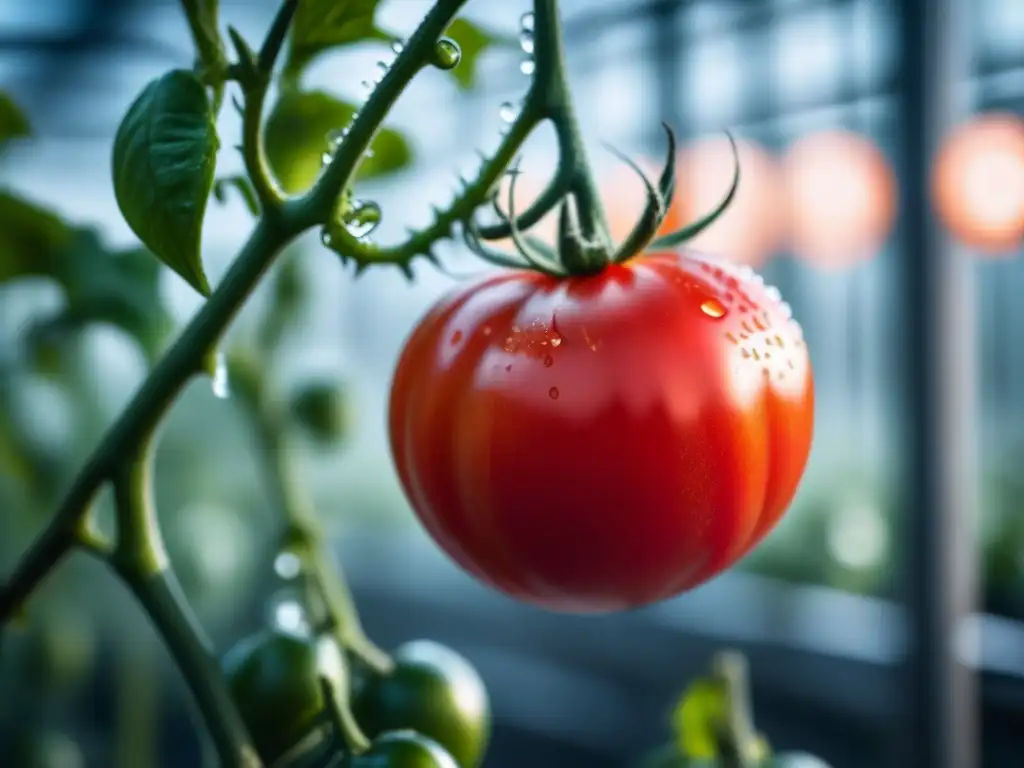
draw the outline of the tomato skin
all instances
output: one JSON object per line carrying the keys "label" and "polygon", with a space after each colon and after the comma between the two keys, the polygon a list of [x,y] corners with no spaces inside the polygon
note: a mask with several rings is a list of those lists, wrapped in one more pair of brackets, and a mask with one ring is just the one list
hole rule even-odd
{"label": "tomato skin", "polygon": [[346,670],[338,664],[328,668],[322,665],[316,641],[298,637],[276,630],[264,630],[242,639],[223,656],[222,665],[234,700],[260,757],[268,763],[274,762],[310,732],[325,705],[320,679],[325,676],[337,687],[346,690],[348,685]]}
{"label": "tomato skin", "polygon": [[354,693],[352,703],[356,719],[366,735],[371,738],[388,731],[411,729],[435,741],[449,752],[461,768],[476,768],[481,764],[490,735],[490,706],[486,689],[480,676],[467,660],[449,648],[428,640],[420,640],[403,644],[391,654],[396,668],[388,675],[368,678]]}
{"label": "tomato skin", "polygon": [[801,332],[776,293],[749,271],[695,253],[642,256],[593,276],[558,280],[535,272],[505,272],[462,287],[436,304],[414,329],[398,361],[390,396],[389,431],[396,472],[418,518],[443,550],[476,578],[515,599],[560,612],[601,613],[639,607],[691,589],[732,565],[772,530],[791,501],[807,462],[813,432],[813,374]]}

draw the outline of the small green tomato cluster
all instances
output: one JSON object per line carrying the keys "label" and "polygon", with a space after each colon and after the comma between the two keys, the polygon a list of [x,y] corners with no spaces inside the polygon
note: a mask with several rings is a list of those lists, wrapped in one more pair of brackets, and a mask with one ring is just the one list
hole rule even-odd
{"label": "small green tomato cluster", "polygon": [[[326,740],[331,759],[341,758],[346,768],[478,768],[482,762],[490,734],[490,708],[484,684],[471,664],[454,651],[431,641],[414,641],[401,646],[391,656],[392,666],[386,673],[360,669],[358,675],[350,675],[348,658],[340,652],[333,638],[302,637],[278,631],[262,631],[242,640],[225,655],[222,663],[234,700],[262,761],[269,765],[290,764]],[[367,743],[352,743],[351,734],[335,733],[329,738],[332,723],[355,722],[357,736],[365,735]]]}

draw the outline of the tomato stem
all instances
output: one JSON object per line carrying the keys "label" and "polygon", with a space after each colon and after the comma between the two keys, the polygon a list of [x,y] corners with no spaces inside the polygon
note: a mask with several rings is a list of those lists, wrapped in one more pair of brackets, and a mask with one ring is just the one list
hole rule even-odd
{"label": "tomato stem", "polygon": [[737,652],[725,651],[716,655],[712,661],[713,673],[725,689],[727,710],[725,721],[718,730],[720,756],[727,768],[751,768],[753,761],[751,750],[755,740],[752,710],[750,698],[748,665],[746,659]]}
{"label": "tomato stem", "polygon": [[241,407],[255,435],[260,459],[264,466],[275,506],[283,517],[284,529],[279,538],[279,551],[287,549],[298,557],[309,577],[308,582],[314,593],[307,595],[307,609],[320,598],[327,610],[327,625],[341,647],[377,673],[387,673],[394,667],[390,657],[367,637],[341,568],[328,545],[311,499],[298,479],[289,444],[287,423],[283,413],[272,400],[261,370],[242,357],[233,357],[229,367]]}
{"label": "tomato stem", "polygon": [[157,521],[151,484],[152,438],[151,432],[134,453],[129,453],[114,475],[114,494],[117,525],[117,543],[109,562],[136,597],[161,635],[192,693],[205,721],[222,764],[234,768],[256,768],[260,763],[247,730],[233,701],[210,645],[183,595],[170,565]]}

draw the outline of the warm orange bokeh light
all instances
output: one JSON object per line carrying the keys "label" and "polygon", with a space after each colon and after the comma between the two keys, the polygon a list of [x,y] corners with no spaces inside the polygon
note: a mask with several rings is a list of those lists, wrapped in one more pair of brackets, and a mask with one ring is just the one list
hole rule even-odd
{"label": "warm orange bokeh light", "polygon": [[932,196],[939,216],[953,236],[968,246],[990,255],[1010,252],[1019,247],[1024,237],[1024,120],[1012,114],[992,114],[979,117],[961,127],[949,136],[943,144],[937,159],[932,181]]}
{"label": "warm orange bokeh light", "polygon": [[[603,200],[606,210],[610,233],[616,246],[625,239],[642,217],[646,204],[646,187],[634,169],[620,162],[603,175],[599,183]],[[663,169],[659,162],[645,157],[631,157],[647,177],[650,182],[656,187]],[[677,208],[673,205],[659,230],[659,235],[669,233],[681,227]]]}
{"label": "warm orange bokeh light", "polygon": [[[739,188],[730,206],[721,217],[702,233],[686,243],[688,247],[752,266],[760,266],[778,247],[782,232],[782,210],[779,197],[779,171],[774,158],[756,143],[739,139],[737,143],[741,173]],[[677,165],[677,189],[674,210],[678,227],[688,225],[712,211],[725,196],[733,179],[734,159],[728,139],[715,137],[697,142],[680,153]]]}
{"label": "warm orange bokeh light", "polygon": [[818,266],[843,267],[874,257],[891,232],[897,208],[897,185],[893,171],[879,149],[868,139],[858,134],[841,131],[830,131],[804,136],[790,147],[783,164],[786,195],[789,244],[797,255]]}

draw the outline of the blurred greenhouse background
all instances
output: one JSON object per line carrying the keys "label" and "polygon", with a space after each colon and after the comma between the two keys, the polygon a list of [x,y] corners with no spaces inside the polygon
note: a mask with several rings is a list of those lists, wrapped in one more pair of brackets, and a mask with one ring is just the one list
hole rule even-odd
{"label": "blurred greenhouse background", "polygon": [[[394,269],[371,270],[357,279],[312,236],[296,247],[311,296],[274,376],[285,389],[315,377],[343,378],[350,396],[349,435],[340,449],[300,444],[302,469],[339,548],[367,626],[385,644],[427,635],[453,645],[478,665],[494,696],[498,729],[488,766],[615,766],[658,741],[672,697],[716,646],[737,645],[750,654],[762,727],[782,746],[806,746],[842,768],[892,765],[900,713],[894,669],[904,642],[895,598],[901,566],[901,350],[897,343],[905,309],[898,285],[901,168],[899,0],[563,0],[574,93],[615,221],[629,220],[640,205],[641,187],[599,142],[655,163],[664,151],[663,119],[680,132],[681,212],[701,211],[727,186],[730,170],[720,131],[730,129],[740,138],[745,178],[735,208],[696,245],[742,258],[780,290],[804,329],[817,379],[817,436],[806,478],[787,518],[739,570],[672,602],[610,619],[561,618],[518,606],[477,586],[432,548],[406,505],[390,462],[383,420],[391,368],[410,326],[455,279],[421,264],[411,285]],[[1019,0],[961,0],[969,26],[970,79],[953,89],[987,134],[941,156],[968,169],[935,170],[936,193],[976,286],[976,342],[962,366],[976,369],[976,469],[984,618],[979,648],[965,652],[982,670],[984,765],[1019,766],[1024,706],[1024,350],[1014,329],[1024,326],[1024,122],[1024,4]],[[0,0],[0,84],[26,109],[37,136],[0,157],[3,184],[50,205],[77,224],[94,224],[112,247],[135,245],[110,188],[110,143],[122,114],[151,77],[192,61],[188,28],[172,0]],[[267,551],[274,523],[248,433],[231,404],[197,381],[181,399],[163,434],[157,469],[158,502],[187,592],[219,645],[289,604],[286,591],[260,606],[272,580]],[[147,732],[184,752],[157,765],[195,765],[190,722],[182,712],[180,687],[144,621],[93,562],[76,560],[43,590],[46,605],[76,607],[80,626],[95,626],[101,683],[34,704],[33,716],[76,737],[92,766],[135,766]],[[9,568],[52,507],[53,482],[62,488],[146,374],[144,358],[119,330],[96,325],[60,348],[59,376],[20,372],[5,383],[4,406],[52,473],[42,488],[26,492],[15,457],[0,453],[0,572]],[[413,165],[357,189],[384,211],[375,238],[385,242],[428,220],[430,203],[450,200],[460,171],[473,172],[476,148],[488,152],[525,91],[524,51],[507,45],[481,57],[476,88],[465,93],[443,72],[425,72],[395,110],[391,124],[412,143]],[[17,358],[26,327],[60,307],[60,290],[43,279],[0,282],[0,362]],[[358,46],[322,60],[308,84],[357,102],[382,55],[381,46]],[[203,254],[212,280],[221,276],[252,224],[242,201],[231,197],[208,213]],[[526,0],[474,1],[466,16],[495,33],[516,36]],[[221,0],[222,18],[256,41],[277,7],[271,0]],[[536,192],[557,161],[553,141],[543,130],[523,154],[523,195]],[[431,3],[422,0],[385,0],[380,26],[400,36],[409,33]],[[180,325],[197,310],[199,298],[166,270],[159,289]],[[219,177],[242,172],[240,157],[229,148],[240,127],[233,110],[223,110]],[[479,272],[484,267],[454,242],[441,253],[453,273]],[[137,670],[164,669],[168,687],[138,685]],[[240,338],[267,295],[263,292],[234,332]]]}

